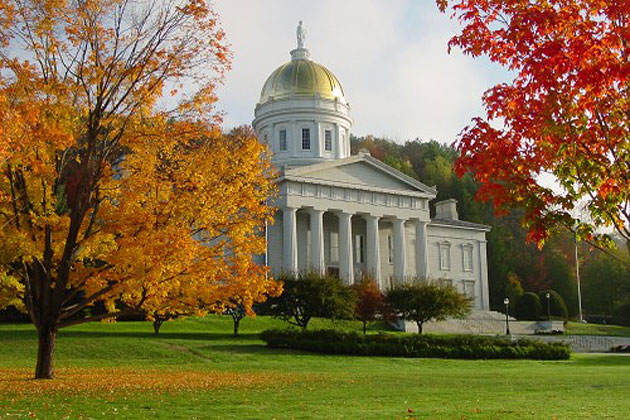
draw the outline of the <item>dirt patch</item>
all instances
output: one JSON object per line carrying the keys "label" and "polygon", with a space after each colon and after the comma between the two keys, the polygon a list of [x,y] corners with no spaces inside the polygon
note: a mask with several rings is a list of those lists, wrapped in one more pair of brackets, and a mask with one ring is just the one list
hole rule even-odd
{"label": "dirt patch", "polygon": [[300,380],[306,379],[306,375],[271,372],[232,372],[173,370],[117,368],[58,368],[54,380],[33,380],[33,369],[12,369],[0,368],[0,395],[16,397],[29,397],[39,395],[62,394],[69,396],[82,394],[117,395],[140,391],[147,392],[170,392],[174,393],[225,388],[266,388],[278,385],[288,385]]}

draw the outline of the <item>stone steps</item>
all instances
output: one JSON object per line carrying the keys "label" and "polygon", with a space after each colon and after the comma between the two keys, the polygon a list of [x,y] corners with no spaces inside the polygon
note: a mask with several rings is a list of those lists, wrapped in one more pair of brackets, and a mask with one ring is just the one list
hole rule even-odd
{"label": "stone steps", "polygon": [[[505,315],[499,312],[493,311],[479,311],[473,311],[466,319],[448,319],[443,321],[439,321],[426,323],[423,327],[423,332],[433,333],[468,334],[495,335],[501,335],[506,333],[506,328]],[[513,317],[509,317],[510,334],[527,335],[532,335],[538,330],[545,330],[550,329],[564,331],[564,326],[562,321],[552,321],[551,325],[546,321],[542,322],[530,321],[516,321]],[[399,322],[394,326],[399,330],[407,332],[417,332],[417,325],[413,322]]]}

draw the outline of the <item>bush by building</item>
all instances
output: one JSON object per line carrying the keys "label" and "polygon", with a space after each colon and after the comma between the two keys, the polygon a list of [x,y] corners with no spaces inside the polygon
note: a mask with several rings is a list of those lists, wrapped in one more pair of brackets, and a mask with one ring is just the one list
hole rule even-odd
{"label": "bush by building", "polygon": [[542,311],[541,303],[539,297],[535,293],[531,292],[527,292],[522,295],[519,299],[517,303],[515,308],[515,312],[514,316],[519,320],[531,320],[535,321],[539,319]]}
{"label": "bush by building", "polygon": [[453,286],[437,281],[427,281],[419,279],[396,286],[386,292],[386,299],[393,312],[399,317],[408,321],[416,322],[419,335],[423,329],[423,324],[432,320],[443,320],[448,317],[463,318],[470,312],[470,299],[459,293]]}
{"label": "bush by building", "polygon": [[543,317],[547,317],[547,299],[546,294],[549,293],[549,308],[551,316],[554,317],[560,318],[564,320],[568,320],[568,310],[564,300],[560,294],[553,290],[547,290],[540,293],[539,296],[542,308],[542,313]]}
{"label": "bush by building", "polygon": [[354,315],[356,297],[353,291],[336,277],[330,276],[323,276],[313,272],[308,272],[295,275],[283,275],[276,279],[283,283],[283,293],[278,297],[268,299],[264,304],[259,306],[260,313],[277,317],[305,330],[313,317],[320,317],[334,319],[353,319]]}
{"label": "bush by building", "polygon": [[363,333],[366,333],[368,323],[374,321],[380,317],[383,318],[389,313],[384,295],[380,290],[376,281],[368,276],[362,276],[359,281],[351,286],[356,296],[355,317],[363,323]]}

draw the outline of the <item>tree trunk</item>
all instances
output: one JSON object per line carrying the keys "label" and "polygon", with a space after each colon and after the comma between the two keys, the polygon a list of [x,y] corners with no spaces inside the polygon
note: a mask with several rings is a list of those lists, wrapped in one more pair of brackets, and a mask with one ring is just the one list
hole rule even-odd
{"label": "tree trunk", "polygon": [[53,371],[53,360],[57,334],[56,329],[49,327],[43,327],[39,330],[38,337],[38,352],[35,379],[53,379],[54,376]]}
{"label": "tree trunk", "polygon": [[421,322],[417,322],[418,332],[418,334],[422,334],[423,332],[423,323]]}
{"label": "tree trunk", "polygon": [[363,334],[366,335],[366,331],[367,321],[364,320],[363,323]]}
{"label": "tree trunk", "polygon": [[238,335],[238,331],[240,322],[240,319],[234,318],[234,331],[233,331],[235,336]]}
{"label": "tree trunk", "polygon": [[154,319],[153,325],[154,331],[156,335],[160,333],[159,332],[161,326],[163,322],[164,321],[160,319],[156,319],[155,321]]}

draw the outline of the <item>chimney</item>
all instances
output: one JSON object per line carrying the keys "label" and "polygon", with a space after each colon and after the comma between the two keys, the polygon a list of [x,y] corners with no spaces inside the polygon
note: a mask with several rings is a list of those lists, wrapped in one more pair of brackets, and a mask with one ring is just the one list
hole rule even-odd
{"label": "chimney", "polygon": [[436,214],[435,218],[439,219],[458,220],[457,205],[457,201],[454,199],[449,199],[441,201],[435,203]]}

